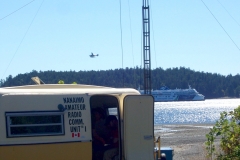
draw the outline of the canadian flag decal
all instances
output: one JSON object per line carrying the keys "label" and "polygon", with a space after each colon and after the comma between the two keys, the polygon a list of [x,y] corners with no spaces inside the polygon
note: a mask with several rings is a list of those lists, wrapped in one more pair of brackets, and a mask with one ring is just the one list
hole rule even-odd
{"label": "canadian flag decal", "polygon": [[79,137],[80,137],[80,133],[72,133],[72,138]]}

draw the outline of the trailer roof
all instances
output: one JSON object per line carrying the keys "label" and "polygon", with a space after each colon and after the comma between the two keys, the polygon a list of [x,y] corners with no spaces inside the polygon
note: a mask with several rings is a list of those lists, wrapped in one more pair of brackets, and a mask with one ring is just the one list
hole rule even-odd
{"label": "trailer roof", "polygon": [[0,88],[0,94],[58,94],[72,94],[98,94],[119,94],[123,93],[130,94],[141,94],[136,89],[130,88],[116,88],[101,86],[90,85],[78,84],[45,84],[43,85],[28,85],[22,86],[6,87]]}

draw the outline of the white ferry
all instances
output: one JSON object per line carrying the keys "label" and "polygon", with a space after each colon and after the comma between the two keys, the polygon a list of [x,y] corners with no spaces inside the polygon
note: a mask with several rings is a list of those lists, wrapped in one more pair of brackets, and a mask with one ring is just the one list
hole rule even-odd
{"label": "white ferry", "polygon": [[[196,89],[192,88],[191,88],[190,84],[188,89],[170,89],[167,87],[166,86],[162,87],[158,90],[152,90],[151,93],[153,95],[154,99],[155,102],[159,102],[176,101],[200,101],[205,100],[205,96],[197,92]],[[144,94],[144,92],[143,90],[139,90],[141,94]]]}
{"label": "white ferry", "polygon": [[128,88],[111,88],[102,86],[57,84],[53,85],[37,85],[23,86],[0,88],[0,160],[12,159],[25,160],[39,160],[66,159],[73,160],[77,159],[94,160],[95,153],[93,143],[93,110],[99,107],[103,110],[105,115],[115,115],[118,120],[118,134],[119,136],[118,151],[114,158],[118,160],[134,160],[138,159],[143,160],[154,160],[154,140],[154,98],[150,95],[141,95],[137,90]]}

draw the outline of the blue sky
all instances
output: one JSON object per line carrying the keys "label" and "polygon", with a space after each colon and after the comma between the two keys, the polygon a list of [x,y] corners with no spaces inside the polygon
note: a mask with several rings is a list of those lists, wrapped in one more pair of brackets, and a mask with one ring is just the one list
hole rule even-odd
{"label": "blue sky", "polygon": [[[95,0],[89,0],[85,1],[81,0],[33,0],[0,0],[0,73],[0,79],[4,79],[10,75],[15,76],[19,74],[29,73],[33,70],[42,71],[52,70],[59,71],[73,71],[103,70],[116,69],[130,67],[141,66],[142,60],[142,0],[121,0],[121,15],[120,12],[120,0],[107,0],[103,1]],[[235,75],[240,73],[240,0],[149,0],[151,20],[151,68],[161,67],[164,69],[176,67],[185,67],[193,70],[226,75],[230,74]],[[89,55],[92,52],[100,55],[95,58],[90,58]]]}

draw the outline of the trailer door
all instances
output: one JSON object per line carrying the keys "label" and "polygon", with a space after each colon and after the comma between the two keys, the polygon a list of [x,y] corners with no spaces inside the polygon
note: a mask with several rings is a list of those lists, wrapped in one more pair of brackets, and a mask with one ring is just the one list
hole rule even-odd
{"label": "trailer door", "polygon": [[154,158],[154,104],[154,100],[152,96],[148,95],[130,95],[125,97],[124,102],[124,116],[123,114],[124,120],[124,141],[123,143],[124,147],[124,158],[127,160],[153,160]]}

